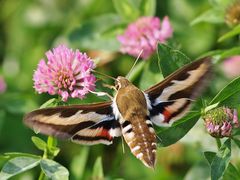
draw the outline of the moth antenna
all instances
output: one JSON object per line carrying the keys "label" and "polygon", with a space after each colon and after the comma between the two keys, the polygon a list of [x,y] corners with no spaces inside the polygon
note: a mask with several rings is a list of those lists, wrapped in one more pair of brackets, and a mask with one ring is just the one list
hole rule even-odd
{"label": "moth antenna", "polygon": [[94,72],[98,74],[109,78],[114,80],[115,82],[116,80],[117,79],[109,75],[99,72],[95,70],[91,70]]}
{"label": "moth antenna", "polygon": [[142,49],[139,54],[131,68],[129,72],[125,77],[128,79],[130,75],[133,70],[133,69],[140,58],[141,54],[142,56],[143,50],[144,49]]}

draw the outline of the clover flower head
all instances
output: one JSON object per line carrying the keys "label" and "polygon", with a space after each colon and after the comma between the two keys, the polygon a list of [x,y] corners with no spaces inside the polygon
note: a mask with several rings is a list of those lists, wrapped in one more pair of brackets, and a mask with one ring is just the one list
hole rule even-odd
{"label": "clover flower head", "polygon": [[1,75],[0,77],[0,94],[4,93],[6,90],[7,86],[5,81],[3,77]]}
{"label": "clover flower head", "polygon": [[127,29],[125,30],[124,34],[118,36],[117,38],[121,45],[120,50],[121,52],[125,54],[126,53],[135,57],[137,57],[142,50],[141,58],[146,59],[148,58],[155,52],[157,45],[158,42],[163,43],[169,38],[172,37],[173,29],[169,21],[169,17],[165,16],[161,24],[159,17],[142,17],[140,18],[136,21],[128,25]]}
{"label": "clover flower head", "polygon": [[78,50],[74,51],[68,48],[64,45],[59,45],[59,46],[50,50],[46,52],[47,62],[43,59],[39,61],[38,67],[33,76],[35,90],[39,93],[48,93],[51,95],[57,94],[61,96],[63,101],[67,101],[69,97],[82,99],[90,90],[94,90],[95,86],[95,81],[96,81],[95,77],[91,72],[94,67],[94,62],[85,54],[87,53],[82,53]]}
{"label": "clover flower head", "polygon": [[232,109],[225,107],[220,107],[209,111],[203,118],[205,122],[205,126],[208,133],[214,137],[222,138],[223,137],[227,137],[231,136],[232,130],[239,127],[239,123],[236,109]]}
{"label": "clover flower head", "polygon": [[225,60],[222,65],[222,69],[225,75],[229,78],[234,78],[240,75],[240,55],[235,55],[237,56],[233,56]]}

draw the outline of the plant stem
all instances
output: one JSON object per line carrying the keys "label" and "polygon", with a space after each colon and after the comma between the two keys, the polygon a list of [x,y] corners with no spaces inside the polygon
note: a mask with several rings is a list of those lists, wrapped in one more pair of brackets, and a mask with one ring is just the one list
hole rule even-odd
{"label": "plant stem", "polygon": [[[56,147],[57,145],[57,141],[54,137],[50,136],[48,136],[47,144],[47,148],[46,148],[42,157],[44,159],[52,159],[54,158],[54,154],[53,153],[52,154],[50,150],[52,147]],[[45,175],[43,171],[41,170],[38,180],[43,180],[45,179]]]}
{"label": "plant stem", "polygon": [[48,147],[56,147],[57,146],[57,142],[56,138],[55,138],[51,136],[49,136],[47,141]]}
{"label": "plant stem", "polygon": [[222,145],[220,139],[219,138],[215,138],[217,144],[218,150],[220,149]]}
{"label": "plant stem", "polygon": [[38,180],[44,180],[45,176],[44,172],[41,170]]}

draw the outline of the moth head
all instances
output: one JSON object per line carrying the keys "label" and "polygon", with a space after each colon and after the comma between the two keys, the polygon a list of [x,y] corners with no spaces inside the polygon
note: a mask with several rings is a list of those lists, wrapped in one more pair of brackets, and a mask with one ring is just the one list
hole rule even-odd
{"label": "moth head", "polygon": [[118,76],[115,82],[115,87],[118,91],[118,89],[123,88],[131,84],[127,78],[120,76]]}

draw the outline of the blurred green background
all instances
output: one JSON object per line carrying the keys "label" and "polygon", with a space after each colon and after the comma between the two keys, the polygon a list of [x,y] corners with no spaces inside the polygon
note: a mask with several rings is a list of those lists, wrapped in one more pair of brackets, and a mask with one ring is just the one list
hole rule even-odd
{"label": "blurred green background", "polygon": [[[25,113],[37,108],[43,103],[51,97],[46,94],[38,95],[32,87],[33,85],[32,76],[40,59],[45,58],[45,52],[60,43],[66,43],[72,48],[79,48],[83,51],[87,51],[93,58],[99,57],[99,65],[97,70],[113,76],[126,75],[134,61],[134,58],[127,56],[120,56],[114,49],[108,48],[108,44],[93,44],[89,43],[91,34],[87,29],[80,31],[84,34],[79,34],[81,41],[75,40],[73,30],[86,24],[94,18],[106,14],[117,13],[111,0],[74,0],[70,1],[64,0],[37,0],[33,1],[23,0],[19,1],[11,0],[0,0],[0,74],[5,78],[7,85],[7,90],[4,94],[0,94],[0,154],[7,152],[21,152],[32,153],[41,155],[41,152],[36,149],[31,141],[31,137],[35,133],[23,125],[22,120]],[[110,146],[98,145],[90,147],[74,144],[70,142],[60,141],[59,144],[61,151],[56,160],[70,170],[70,179],[88,179],[93,171],[93,165],[98,156],[102,156],[104,174],[107,179],[171,179],[190,179],[193,177],[191,173],[198,173],[199,179],[204,179],[209,175],[202,172],[194,171],[193,167],[202,166],[207,168],[202,153],[203,149],[211,150],[215,150],[216,146],[212,144],[213,138],[204,134],[203,122],[199,122],[192,131],[179,142],[167,148],[159,148],[157,153],[158,155],[157,166],[154,171],[143,166],[142,163],[133,156],[125,145],[126,152],[123,154],[121,139],[116,139],[114,144]],[[238,42],[234,38],[218,44],[217,39],[230,29],[224,24],[199,23],[193,26],[190,25],[191,21],[203,12],[211,7],[209,0],[158,0],[156,6],[156,16],[162,18],[168,14],[174,29],[174,35],[170,42],[172,46],[180,50],[190,57],[194,59],[211,50],[227,48],[234,46],[238,46]],[[40,169],[36,168],[13,179],[34,179],[38,176]],[[213,89],[223,87],[229,80],[222,75],[214,82]],[[121,24],[114,29],[108,32],[106,36],[113,36],[121,31]],[[91,102],[94,97],[90,97],[83,101],[77,100],[72,102],[76,103]],[[108,22],[104,21],[100,21],[98,26],[105,26]],[[102,51],[97,47],[103,46]],[[0,161],[1,168],[4,161]],[[239,157],[239,152],[234,152]],[[138,0],[132,1],[138,4]],[[115,44],[117,49],[119,44]]]}

